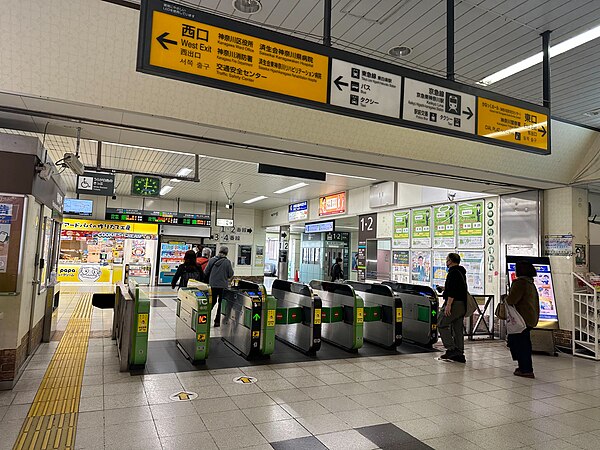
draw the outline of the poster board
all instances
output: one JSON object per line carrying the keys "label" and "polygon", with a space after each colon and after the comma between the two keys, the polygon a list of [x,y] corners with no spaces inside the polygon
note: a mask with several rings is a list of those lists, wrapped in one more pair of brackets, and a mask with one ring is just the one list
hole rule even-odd
{"label": "poster board", "polygon": [[452,203],[453,204],[447,204],[437,205],[433,207],[433,247],[436,248],[453,249],[456,245],[455,233],[456,205]]}
{"label": "poster board", "polygon": [[427,207],[423,208],[411,209],[411,248],[431,248],[431,207]]}
{"label": "poster board", "polygon": [[483,200],[458,203],[458,216],[457,220],[458,228],[458,242],[457,246],[460,248],[484,248],[484,228],[483,223],[485,219],[484,204]]}
{"label": "poster board", "polygon": [[396,281],[402,283],[410,283],[411,277],[410,252],[407,250],[392,250],[392,272],[391,276],[393,281]]}
{"label": "poster board", "polygon": [[411,253],[411,281],[413,284],[426,285],[430,285],[431,281],[431,250],[413,250]]}

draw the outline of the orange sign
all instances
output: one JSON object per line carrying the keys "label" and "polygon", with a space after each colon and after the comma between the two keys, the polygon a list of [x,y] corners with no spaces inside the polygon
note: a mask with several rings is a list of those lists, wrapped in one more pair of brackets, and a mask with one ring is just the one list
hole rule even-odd
{"label": "orange sign", "polygon": [[336,214],[342,214],[346,212],[346,191],[321,197],[320,196],[319,203],[319,216],[324,216]]}

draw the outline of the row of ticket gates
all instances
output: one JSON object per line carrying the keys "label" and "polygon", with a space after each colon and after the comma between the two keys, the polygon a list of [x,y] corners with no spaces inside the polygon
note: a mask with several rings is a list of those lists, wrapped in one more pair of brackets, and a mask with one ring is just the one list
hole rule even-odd
{"label": "row of ticket gates", "polygon": [[[270,355],[274,351],[276,339],[308,355],[317,356],[323,340],[349,352],[357,352],[363,345],[364,341],[393,350],[404,342],[429,347],[438,340],[437,326],[438,300],[435,291],[429,287],[391,282],[373,284],[356,282],[337,283],[313,280],[308,284],[278,280],[273,282],[271,295],[267,294],[263,285],[240,280],[224,292],[221,308],[221,336],[224,342],[248,360]],[[194,283],[178,291],[177,308],[176,339],[180,349],[192,363],[200,363],[208,358],[210,347],[210,332],[212,297],[210,287],[202,283]]]}

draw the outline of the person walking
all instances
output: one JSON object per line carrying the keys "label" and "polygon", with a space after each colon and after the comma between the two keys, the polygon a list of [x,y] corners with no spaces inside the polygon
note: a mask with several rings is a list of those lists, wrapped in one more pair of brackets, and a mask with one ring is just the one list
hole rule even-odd
{"label": "person walking", "polygon": [[214,320],[214,327],[219,327],[220,325],[221,306],[223,293],[229,286],[230,280],[234,277],[234,272],[231,263],[227,258],[228,252],[228,247],[223,246],[220,247],[218,255],[210,259],[207,266],[205,274],[205,279],[207,279],[212,291],[212,296],[213,300],[212,309],[218,303],[217,311]]}
{"label": "person walking", "polygon": [[202,267],[196,263],[196,253],[192,250],[188,250],[184,256],[184,262],[178,266],[177,270],[172,280],[171,285],[174,290],[179,281],[179,287],[187,287],[189,279],[193,279],[199,281],[204,281],[204,273]]}
{"label": "person walking", "polygon": [[448,253],[446,260],[446,265],[448,269],[443,292],[444,304],[438,316],[438,329],[444,346],[447,351],[438,359],[443,360],[465,363],[464,348],[463,322],[466,311],[466,306],[468,289],[466,279],[466,271],[464,267],[460,265],[461,257],[456,253]]}
{"label": "person walking", "polygon": [[201,266],[204,272],[205,270],[206,272],[206,267],[211,256],[211,252],[210,248],[206,247],[205,247],[201,250],[202,251],[197,253],[197,257],[196,260],[197,264]]}
{"label": "person walking", "polygon": [[518,361],[518,368],[514,371],[514,375],[527,378],[535,378],[532,361],[532,346],[530,334],[531,330],[537,326],[539,319],[539,296],[538,291],[534,283],[534,279],[537,274],[535,267],[530,263],[526,261],[520,261],[515,264],[515,270],[517,278],[513,281],[505,301],[507,305],[513,305],[524,320],[526,327],[521,333],[513,334],[508,334],[507,341],[513,360]]}
{"label": "person walking", "polygon": [[342,265],[342,258],[340,257],[336,257],[335,262],[332,266],[331,269],[331,282],[335,282],[339,280],[344,280],[344,275]]}

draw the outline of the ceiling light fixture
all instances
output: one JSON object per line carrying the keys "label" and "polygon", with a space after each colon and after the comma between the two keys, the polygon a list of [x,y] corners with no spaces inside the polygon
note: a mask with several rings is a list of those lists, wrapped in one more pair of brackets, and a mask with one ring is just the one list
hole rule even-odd
{"label": "ceiling light fixture", "polygon": [[329,173],[328,171],[327,175],[337,176],[349,178],[360,179],[373,181],[377,181],[376,179],[367,177],[355,176],[342,174],[336,173]]}
{"label": "ceiling light fixture", "polygon": [[245,201],[242,203],[246,204],[249,204],[254,203],[261,200],[268,198],[267,196],[259,196]]}
{"label": "ceiling light fixture", "polygon": [[307,183],[301,182],[290,186],[274,191],[275,194],[281,194],[297,189],[310,185]]}
{"label": "ceiling light fixture", "polygon": [[[481,80],[476,84],[487,86],[497,82],[536,65],[543,62],[543,52],[538,53],[508,67],[497,72]],[[573,37],[549,48],[549,58],[559,55],[593,40],[600,37],[600,25]]]}
{"label": "ceiling light fixture", "polygon": [[254,14],[258,12],[262,9],[262,5],[260,0],[233,0],[232,3],[233,6],[237,11],[248,14]]}
{"label": "ceiling light fixture", "polygon": [[180,183],[182,180],[175,178],[171,179],[170,178],[170,182],[176,183]]}
{"label": "ceiling light fixture", "polygon": [[[182,151],[176,151],[147,147],[143,146],[123,144],[111,142],[104,142],[103,140],[103,145],[110,145],[118,147],[131,148],[160,152],[167,153],[175,154],[184,155],[196,156],[196,154]],[[204,155],[197,155],[201,157],[207,157]]]}
{"label": "ceiling light fixture", "polygon": [[173,188],[173,186],[167,185],[166,185],[162,187],[160,191],[160,195],[163,196],[169,193]]}
{"label": "ceiling light fixture", "polygon": [[192,169],[185,167],[184,167],[177,172],[177,176],[182,177],[184,177],[188,175],[192,172]]}
{"label": "ceiling light fixture", "polygon": [[394,46],[388,50],[388,54],[391,56],[398,58],[406,57],[412,53],[412,49],[410,47],[404,46]]}

